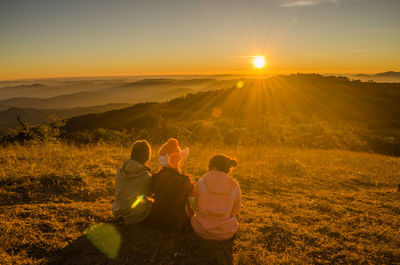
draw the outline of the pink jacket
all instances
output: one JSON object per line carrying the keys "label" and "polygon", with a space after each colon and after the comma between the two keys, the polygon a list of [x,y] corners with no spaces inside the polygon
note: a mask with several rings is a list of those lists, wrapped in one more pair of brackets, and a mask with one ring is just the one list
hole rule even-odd
{"label": "pink jacket", "polygon": [[241,205],[241,194],[240,187],[237,181],[223,172],[219,171],[211,171],[206,174],[198,181],[195,193],[195,204],[196,212],[191,221],[192,226],[196,234],[203,238],[213,240],[226,240],[232,237],[238,229],[238,223],[236,217],[239,213]]}

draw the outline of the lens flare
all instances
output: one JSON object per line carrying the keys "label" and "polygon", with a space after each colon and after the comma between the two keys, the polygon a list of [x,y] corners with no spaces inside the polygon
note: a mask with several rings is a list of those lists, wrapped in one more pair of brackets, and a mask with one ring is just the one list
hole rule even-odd
{"label": "lens flare", "polygon": [[114,259],[118,256],[121,244],[121,238],[120,234],[116,228],[111,224],[103,223],[99,223],[101,224],[96,224],[86,229],[84,233],[88,240],[100,251],[109,258]]}
{"label": "lens flare", "polygon": [[222,112],[221,108],[216,107],[212,109],[212,116],[216,118],[219,118],[221,116]]}
{"label": "lens flare", "polygon": [[139,195],[141,196],[138,196],[136,200],[134,200],[136,201],[132,203],[131,208],[132,209],[136,207],[138,207],[136,206],[144,200],[144,196],[143,195]]}
{"label": "lens flare", "polygon": [[264,68],[266,63],[265,61],[265,57],[263,56],[255,56],[252,62],[254,67],[258,69],[260,69]]}

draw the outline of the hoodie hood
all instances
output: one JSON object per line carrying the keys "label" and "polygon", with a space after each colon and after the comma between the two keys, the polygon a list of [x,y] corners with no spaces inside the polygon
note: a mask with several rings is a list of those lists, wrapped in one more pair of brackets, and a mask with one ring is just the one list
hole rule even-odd
{"label": "hoodie hood", "polygon": [[127,160],[123,165],[121,169],[121,172],[134,178],[141,176],[144,174],[147,174],[148,172],[147,168],[142,164],[134,160],[130,159],[131,160]]}
{"label": "hoodie hood", "polygon": [[208,190],[214,193],[219,194],[227,194],[232,191],[233,188],[236,183],[236,181],[230,176],[223,172],[219,171],[210,171],[210,172],[203,176],[205,186],[206,186]]}

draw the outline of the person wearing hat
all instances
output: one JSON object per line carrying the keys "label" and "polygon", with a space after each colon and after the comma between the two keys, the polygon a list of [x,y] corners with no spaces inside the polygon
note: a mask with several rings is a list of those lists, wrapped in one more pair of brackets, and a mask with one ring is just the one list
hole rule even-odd
{"label": "person wearing hat", "polygon": [[209,172],[199,179],[196,187],[194,203],[196,212],[191,221],[194,232],[200,237],[211,240],[227,240],[233,237],[238,228],[237,216],[239,213],[241,205],[241,193],[239,184],[234,178],[229,175],[231,168],[237,167],[237,161],[225,155],[217,155],[212,157],[209,163]]}
{"label": "person wearing hat", "polygon": [[149,144],[146,140],[138,140],[133,145],[130,158],[118,169],[115,186],[115,199],[112,204],[112,209],[113,213],[116,218],[123,218],[124,224],[129,224],[141,222],[147,218],[151,211],[152,202],[146,198],[151,195],[151,191],[150,187],[151,183],[151,171],[147,164],[151,156],[151,148]]}
{"label": "person wearing hat", "polygon": [[190,215],[193,212],[188,199],[194,195],[194,185],[189,176],[182,174],[180,168],[188,154],[188,149],[182,151],[177,140],[171,137],[160,149],[159,152],[159,161],[162,167],[159,172],[153,174],[151,182],[151,188],[153,193],[154,203],[149,218],[145,221],[150,225],[163,231],[177,232],[190,226]]}

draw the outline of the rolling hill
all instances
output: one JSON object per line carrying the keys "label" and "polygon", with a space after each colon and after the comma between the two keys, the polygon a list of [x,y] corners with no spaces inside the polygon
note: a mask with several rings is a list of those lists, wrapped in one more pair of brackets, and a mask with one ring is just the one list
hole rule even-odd
{"label": "rolling hill", "polygon": [[5,81],[0,82],[0,100],[22,97],[43,98],[55,97],[58,96],[86,91],[87,92],[120,85],[132,81],[131,79],[126,80],[124,79],[96,79],[90,78],[84,79],[70,78],[66,79],[62,78],[55,78],[53,79],[41,79],[27,80]]}
{"label": "rolling hill", "polygon": [[0,101],[0,106],[24,108],[51,109],[63,109],[77,107],[85,107],[98,105],[102,105],[112,103],[126,103],[126,100],[122,97],[114,96],[106,93],[96,92],[77,92],[79,93],[70,94],[47,98],[42,99],[40,98],[16,98],[8,99]]}
{"label": "rolling hill", "polygon": [[45,85],[40,83],[32,83],[34,84],[11,86],[1,87],[0,90],[0,98],[9,98],[17,96],[15,95],[27,94],[31,95],[35,95],[39,93],[44,93],[44,90],[48,89],[48,86]]}
{"label": "rolling hill", "polygon": [[46,110],[30,108],[20,108],[12,107],[2,111],[0,111],[0,127],[7,128],[12,128],[16,127],[20,125],[18,121],[17,122],[17,117],[21,117],[23,122],[32,124],[37,123],[46,123],[49,115],[53,115],[58,118],[69,118],[75,116],[94,113],[102,112],[127,107],[131,104],[118,103],[120,104],[110,104],[98,106],[86,107],[78,107],[70,109],[48,109]]}
{"label": "rolling hill", "polygon": [[313,74],[309,75],[299,74],[289,76],[279,76],[266,79],[247,79],[239,80],[236,85],[226,89],[199,92],[164,102],[141,103],[131,107],[101,113],[79,116],[68,119],[65,125],[63,137],[69,141],[87,143],[91,141],[114,141],[129,142],[132,137],[150,139],[155,142],[165,141],[169,137],[179,137],[188,141],[224,143],[229,145],[242,143],[248,145],[266,144],[293,147],[333,149],[341,149],[372,152],[400,156],[400,83],[380,83],[352,81],[344,77],[329,77]]}
{"label": "rolling hill", "polygon": [[[72,117],[72,115],[60,114],[70,117],[63,128],[61,137],[68,141],[83,143],[98,142],[111,142],[128,143],[134,138],[145,138],[159,143],[170,137],[178,137],[191,141],[204,141],[230,144],[266,144],[293,147],[333,149],[373,152],[400,156],[400,83],[383,83],[352,81],[345,77],[325,76],[314,74],[297,74],[288,76],[277,76],[266,79],[246,78],[235,80],[220,80],[200,79],[192,80],[154,79],[137,81],[96,92],[82,92],[77,100],[71,95],[39,100],[50,106],[66,106],[70,104],[95,104],[93,94],[99,94],[105,102],[125,94],[125,102],[134,99],[142,103],[126,108]],[[40,130],[30,132],[12,133],[7,137],[7,130],[2,133],[2,142],[21,141],[20,135],[26,135],[27,139]],[[34,117],[39,111],[26,110],[21,116],[26,121],[25,117]],[[13,101],[26,104],[33,104],[30,98],[21,98],[2,102]],[[11,109],[14,116],[10,122],[15,122],[15,113],[21,110]],[[181,87],[190,85],[194,90]],[[42,110],[41,115],[48,112]],[[11,117],[9,113],[4,115]]]}
{"label": "rolling hill", "polygon": [[357,74],[352,77],[357,78],[358,78],[364,81],[367,81],[372,80],[378,82],[400,82],[400,72],[390,71],[386,71],[388,72],[384,72],[375,74]]}
{"label": "rolling hill", "polygon": [[266,80],[248,79],[242,79],[240,87],[233,86],[228,89],[201,92],[183,97],[160,103],[139,104],[135,106],[119,110],[70,118],[65,126],[68,131],[83,130],[89,130],[99,128],[107,128],[111,129],[141,127],[146,125],[140,122],[144,116],[159,115],[163,118],[175,120],[190,119],[212,119],[213,110],[217,108],[222,118],[238,119],[250,123],[255,122],[264,115],[279,115],[291,113],[299,113],[315,116],[328,121],[337,120],[343,120],[372,123],[377,122],[382,125],[393,126],[400,129],[400,84],[387,84],[352,81],[343,77],[327,77],[313,74],[309,75],[297,74],[297,75],[273,77]]}
{"label": "rolling hill", "polygon": [[[24,108],[49,109],[57,109],[103,105],[111,103],[127,103],[132,104],[144,102],[150,102],[163,101],[171,99],[201,90],[212,90],[226,88],[235,84],[236,80],[220,80],[209,78],[181,79],[170,79],[160,78],[158,79],[145,79],[132,82],[117,82],[118,85],[110,85],[115,83],[106,83],[108,86],[101,82],[89,81],[86,84],[82,81],[69,83],[62,86],[54,87],[37,83],[29,85],[22,85],[11,87],[6,87],[0,88],[0,98],[10,95],[24,95],[0,100],[0,110],[4,110],[11,107]],[[47,94],[51,92],[57,94],[61,91],[70,91],[71,89],[76,92],[68,94],[64,94],[45,98],[40,97],[34,98],[30,96]],[[82,90],[78,90],[81,85]]]}

